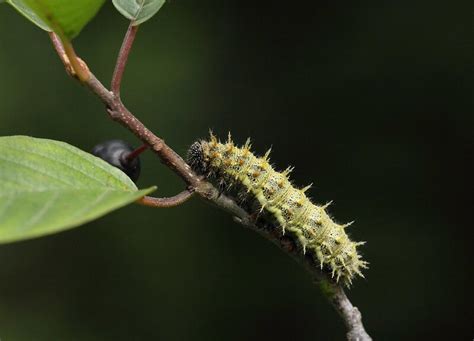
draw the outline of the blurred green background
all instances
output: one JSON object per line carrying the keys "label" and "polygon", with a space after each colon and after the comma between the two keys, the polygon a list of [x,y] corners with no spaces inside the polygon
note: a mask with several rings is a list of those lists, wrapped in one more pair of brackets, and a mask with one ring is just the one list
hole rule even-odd
{"label": "blurred green background", "polygon": [[[141,28],[124,78],[123,97],[130,109],[183,156],[191,142],[206,135],[210,127],[223,138],[230,129],[238,143],[252,136],[255,150],[262,153],[273,145],[273,162],[281,169],[294,164],[294,182],[300,186],[315,182],[310,194],[319,203],[335,200],[329,212],[340,222],[357,221],[349,231],[355,240],[367,240],[362,252],[371,265],[364,279],[358,279],[348,294],[361,311],[368,331],[376,340],[467,339],[474,337],[472,288],[473,128],[473,1],[365,1],[341,3],[330,1],[284,2],[201,1],[177,0],[167,3],[158,15]],[[0,340],[344,340],[343,323],[301,267],[266,240],[234,223],[231,217],[196,198],[179,208],[153,209],[132,205],[78,229],[40,239],[0,246]],[[130,133],[108,119],[99,100],[66,76],[44,33],[3,4],[0,9],[0,135],[20,134],[62,140],[86,150],[105,139],[120,138],[138,144]],[[109,2],[75,41],[76,49],[100,79],[108,83],[127,23]],[[172,195],[184,185],[149,152],[142,159],[143,173],[138,186],[158,185],[157,195]]]}

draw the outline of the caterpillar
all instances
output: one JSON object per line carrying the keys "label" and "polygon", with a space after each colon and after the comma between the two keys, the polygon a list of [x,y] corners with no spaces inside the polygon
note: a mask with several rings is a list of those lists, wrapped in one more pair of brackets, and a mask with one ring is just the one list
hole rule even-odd
{"label": "caterpillar", "polygon": [[361,270],[368,265],[357,251],[357,247],[365,242],[351,242],[344,229],[351,224],[337,224],[326,212],[327,205],[319,206],[312,203],[305,193],[312,185],[300,189],[295,188],[289,178],[292,168],[288,168],[282,172],[278,172],[269,164],[269,149],[262,158],[255,156],[251,151],[250,139],[241,147],[236,146],[233,142],[230,135],[226,143],[221,143],[211,132],[210,141],[203,140],[197,141],[188,149],[188,162],[197,173],[218,180],[228,188],[232,186],[238,188],[238,193],[244,201],[255,203],[252,209],[259,213],[263,213],[270,217],[282,234],[290,237],[301,249],[303,254],[309,253],[321,270],[326,269],[337,282],[341,281],[347,286],[351,286],[353,278],[357,275],[364,277]]}

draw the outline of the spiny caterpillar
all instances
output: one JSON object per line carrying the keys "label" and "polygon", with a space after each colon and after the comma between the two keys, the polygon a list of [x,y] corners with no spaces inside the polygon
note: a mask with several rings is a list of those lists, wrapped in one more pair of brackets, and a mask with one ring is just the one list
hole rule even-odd
{"label": "spiny caterpillar", "polygon": [[357,247],[365,242],[351,242],[344,229],[350,224],[341,225],[334,222],[325,210],[328,205],[320,206],[313,204],[305,193],[311,186],[300,189],[294,188],[288,176],[292,169],[288,168],[281,173],[274,170],[268,161],[270,150],[262,157],[256,157],[250,150],[250,139],[240,148],[235,146],[230,137],[226,143],[222,143],[211,133],[210,141],[201,140],[194,143],[190,148],[188,154],[188,160],[194,170],[200,174],[216,178],[225,185],[238,187],[240,196],[245,200],[254,202],[260,210],[252,213],[261,212],[269,216],[276,224],[283,235],[287,233],[302,249],[303,254],[309,253],[318,265],[331,273],[331,276],[349,286],[356,274],[364,277],[361,272],[361,268],[367,268],[367,262],[363,261],[357,251]]}

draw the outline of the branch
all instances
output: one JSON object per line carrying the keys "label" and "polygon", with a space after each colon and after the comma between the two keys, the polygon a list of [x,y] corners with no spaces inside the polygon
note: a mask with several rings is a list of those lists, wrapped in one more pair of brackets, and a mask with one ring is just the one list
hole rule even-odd
{"label": "branch", "polygon": [[159,156],[162,162],[166,165],[185,181],[188,186],[195,188],[199,186],[201,180],[178,154],[168,146],[165,143],[162,139],[158,137],[152,132],[129,111],[123,104],[120,99],[107,89],[103,85],[95,76],[91,73],[88,81],[84,83],[90,90],[100,98],[105,105],[110,117],[115,121],[119,123],[128,129],[154,152]]}
{"label": "branch", "polygon": [[340,315],[344,321],[347,329],[348,330],[346,336],[349,341],[368,341],[372,340],[365,330],[362,321],[362,317],[360,312],[357,307],[353,306],[352,304],[346,295],[342,287],[332,284],[333,292],[328,295],[330,301],[336,310]]}
{"label": "branch", "polygon": [[[267,222],[258,221],[235,202],[235,200],[221,193],[210,183],[198,176],[184,160],[160,138],[153,133],[128,110],[123,104],[118,93],[127,58],[135,35],[129,27],[128,31],[119,56],[112,83],[116,92],[110,92],[90,71],[90,78],[84,83],[105,105],[108,113],[111,118],[125,127],[157,154],[161,161],[185,181],[189,189],[171,198],[143,198],[140,203],[145,204],[157,203],[157,206],[164,207],[171,203],[183,202],[191,196],[191,190],[196,193],[209,202],[233,215],[235,220],[241,224],[257,232],[272,242],[285,252],[304,266],[314,277],[315,282],[321,287],[322,291],[342,318],[346,326],[348,341],[371,341],[370,337],[365,331],[359,310],[351,304],[342,287],[321,271],[310,256],[302,256],[298,248],[290,238],[280,235],[276,227]],[[60,49],[56,48],[61,58],[64,62]]]}

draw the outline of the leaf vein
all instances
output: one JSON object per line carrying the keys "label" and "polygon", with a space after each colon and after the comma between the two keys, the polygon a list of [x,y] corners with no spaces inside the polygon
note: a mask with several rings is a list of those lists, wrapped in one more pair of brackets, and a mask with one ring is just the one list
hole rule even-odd
{"label": "leaf vein", "polygon": [[19,226],[19,230],[25,230],[36,224],[50,209],[53,205],[54,202],[56,202],[58,197],[59,197],[59,193],[54,193],[53,191],[53,196],[45,202],[41,209],[26,222],[23,226]]}

